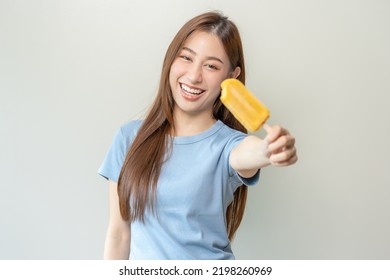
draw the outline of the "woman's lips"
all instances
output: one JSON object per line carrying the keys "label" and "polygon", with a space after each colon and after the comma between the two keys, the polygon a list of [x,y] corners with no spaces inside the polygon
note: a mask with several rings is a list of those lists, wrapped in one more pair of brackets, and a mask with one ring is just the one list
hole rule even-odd
{"label": "woman's lips", "polygon": [[187,94],[192,95],[200,95],[206,91],[204,90],[196,87],[192,87],[188,85],[181,83],[180,82],[180,86],[182,90],[183,91]]}

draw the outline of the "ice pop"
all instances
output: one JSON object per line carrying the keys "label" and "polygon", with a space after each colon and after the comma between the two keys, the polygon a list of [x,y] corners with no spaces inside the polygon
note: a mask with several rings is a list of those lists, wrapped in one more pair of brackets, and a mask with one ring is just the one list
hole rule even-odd
{"label": "ice pop", "polygon": [[259,130],[269,117],[269,111],[238,79],[225,79],[221,84],[222,91],[220,99],[222,102],[233,115],[248,131],[253,132]]}

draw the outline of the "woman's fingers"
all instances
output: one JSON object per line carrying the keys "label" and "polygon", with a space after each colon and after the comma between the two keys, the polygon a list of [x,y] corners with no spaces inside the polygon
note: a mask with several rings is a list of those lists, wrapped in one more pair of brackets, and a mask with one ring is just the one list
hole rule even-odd
{"label": "woman's fingers", "polygon": [[295,145],[295,138],[290,134],[288,130],[278,125],[272,126],[266,124],[263,126],[267,133],[267,134],[264,140],[268,143],[267,152],[269,155],[269,159],[271,164],[277,166],[285,166],[293,164],[298,160]]}
{"label": "woman's fingers", "polygon": [[296,162],[298,158],[297,157],[296,148],[294,147],[290,147],[292,148],[287,149],[275,154],[271,154],[270,158],[270,163],[273,165],[279,166],[283,166],[290,165]]}
{"label": "woman's fingers", "polygon": [[268,151],[271,153],[276,153],[295,146],[295,138],[288,134],[289,135],[284,135],[279,137],[268,145]]}

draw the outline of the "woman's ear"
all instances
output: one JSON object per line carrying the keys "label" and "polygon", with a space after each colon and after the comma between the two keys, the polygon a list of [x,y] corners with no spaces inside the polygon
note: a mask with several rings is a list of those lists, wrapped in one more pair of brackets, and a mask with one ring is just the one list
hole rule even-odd
{"label": "woman's ear", "polygon": [[241,72],[241,68],[237,66],[234,70],[231,75],[231,78],[235,78],[235,79],[239,76]]}

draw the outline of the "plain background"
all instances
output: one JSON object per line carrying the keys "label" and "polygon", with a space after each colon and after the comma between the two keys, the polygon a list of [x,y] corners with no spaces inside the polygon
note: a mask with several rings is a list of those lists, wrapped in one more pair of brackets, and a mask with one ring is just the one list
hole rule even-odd
{"label": "plain background", "polygon": [[259,185],[250,189],[245,217],[232,246],[238,259],[390,259],[390,149],[389,112],[390,94],[390,2],[383,0],[326,0],[195,1],[55,0],[0,0],[0,175],[0,259],[101,259],[103,254],[103,246],[108,217],[107,182],[96,173],[118,126],[143,115],[153,99],[157,88],[163,56],[173,36],[188,19],[205,11],[218,10],[231,18],[241,30],[247,65],[247,85],[271,110],[270,124],[281,124],[290,130],[297,140],[299,163],[287,168],[269,167],[263,170]]}

